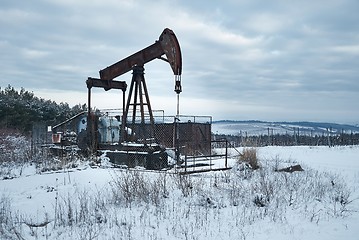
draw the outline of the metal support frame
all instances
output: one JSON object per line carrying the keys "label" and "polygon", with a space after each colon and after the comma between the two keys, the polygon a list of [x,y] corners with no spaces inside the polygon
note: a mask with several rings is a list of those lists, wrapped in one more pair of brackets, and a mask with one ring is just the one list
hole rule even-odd
{"label": "metal support frame", "polygon": [[[149,116],[149,121],[153,129],[154,120],[148,92],[144,76],[144,67],[140,65],[141,66],[133,66],[133,74],[127,101],[126,105],[125,116],[127,120],[127,114],[129,114],[132,106],[132,117],[131,122],[133,130],[136,123],[137,113],[139,109],[141,120],[140,124],[143,129],[142,133],[144,133],[144,129],[146,122],[146,110]],[[131,138],[133,137],[134,131],[131,131]],[[145,108],[147,105],[147,111]]]}
{"label": "metal support frame", "polygon": [[89,77],[86,83],[88,90],[88,104],[87,127],[87,132],[88,144],[90,152],[93,153],[98,149],[97,125],[95,122],[97,118],[92,114],[91,103],[91,91],[92,87],[98,87],[103,88],[107,91],[111,89],[118,89],[122,90],[123,100],[123,110],[121,126],[121,139],[123,140],[125,136],[124,134],[126,122],[125,111],[125,92],[127,88],[126,82],[122,81],[116,81],[112,80],[108,81],[101,79],[93,78]]}

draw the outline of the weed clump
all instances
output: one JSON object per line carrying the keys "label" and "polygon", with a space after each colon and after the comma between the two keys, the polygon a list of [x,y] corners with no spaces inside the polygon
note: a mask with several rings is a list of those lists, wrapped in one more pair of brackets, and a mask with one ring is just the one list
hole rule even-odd
{"label": "weed clump", "polygon": [[259,165],[259,161],[257,155],[257,150],[254,148],[245,148],[241,154],[238,160],[238,163],[246,163],[254,170],[258,169],[260,167]]}

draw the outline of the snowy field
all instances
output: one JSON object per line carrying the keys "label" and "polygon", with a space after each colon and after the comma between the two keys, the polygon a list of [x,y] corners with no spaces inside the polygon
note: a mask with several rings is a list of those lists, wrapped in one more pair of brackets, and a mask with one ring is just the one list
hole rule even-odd
{"label": "snowy field", "polygon": [[[233,168],[228,171],[203,173],[186,176],[180,176],[171,172],[164,173],[141,171],[131,171],[111,168],[106,164],[94,168],[84,163],[75,168],[38,174],[34,166],[21,167],[21,177],[19,171],[11,171],[11,177],[6,177],[3,172],[0,182],[0,239],[199,239],[251,239],[255,240],[268,239],[285,240],[289,239],[344,240],[359,239],[359,146],[333,147],[299,147],[269,147],[257,148],[261,169],[253,170],[244,164],[238,164],[236,159],[231,159],[230,164]],[[279,172],[274,170],[300,163],[304,171],[291,173]]]}
{"label": "snowy field", "polygon": [[221,134],[232,135],[237,136],[242,134],[244,135],[248,134],[248,136],[269,135],[268,130],[270,130],[272,134],[292,134],[296,131],[303,135],[319,135],[328,134],[328,129],[332,134],[347,133],[345,134],[358,133],[359,131],[359,126],[357,125],[338,124],[332,123],[305,122],[274,122],[252,121],[218,121],[212,123],[212,132],[217,134]]}

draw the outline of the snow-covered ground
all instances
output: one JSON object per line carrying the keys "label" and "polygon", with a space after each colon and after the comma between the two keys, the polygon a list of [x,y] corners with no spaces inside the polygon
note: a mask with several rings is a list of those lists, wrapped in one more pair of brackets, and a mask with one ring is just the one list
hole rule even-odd
{"label": "snow-covered ground", "polygon": [[357,133],[359,132],[359,128],[357,125],[353,125],[330,123],[308,122],[274,122],[252,121],[216,121],[212,123],[212,132],[217,134],[236,135],[234,136],[242,135],[246,135],[250,136],[255,135],[283,134],[293,134],[297,131],[297,134],[306,135],[319,135],[331,133],[332,134],[347,133],[345,134]]}
{"label": "snow-covered ground", "polygon": [[[16,178],[0,180],[0,238],[19,239],[207,239],[274,239],[278,240],[299,239],[335,240],[340,239],[353,240],[359,238],[359,146],[333,147],[270,147],[256,148],[262,168],[253,171],[245,166],[236,164],[236,159],[231,159],[229,163],[234,168],[228,171],[203,173],[186,176],[180,176],[171,172],[164,173],[115,169],[105,166],[93,168],[85,164],[77,168],[37,174],[33,165],[22,169],[22,175]],[[274,172],[278,168],[291,166],[299,163],[305,171],[292,173]]]}

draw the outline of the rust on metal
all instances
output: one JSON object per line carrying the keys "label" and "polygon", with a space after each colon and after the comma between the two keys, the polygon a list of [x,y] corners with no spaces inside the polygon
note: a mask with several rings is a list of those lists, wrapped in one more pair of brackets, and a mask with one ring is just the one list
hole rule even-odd
{"label": "rust on metal", "polygon": [[[170,65],[173,71],[174,75],[182,75],[182,59],[180,47],[179,43],[176,36],[172,30],[166,28],[160,36],[158,41],[151,45],[121,60],[107,67],[99,72],[101,79],[107,80],[111,80],[133,69],[134,66],[142,66],[147,63],[157,58],[167,61]],[[161,57],[165,54],[166,58]]]}

